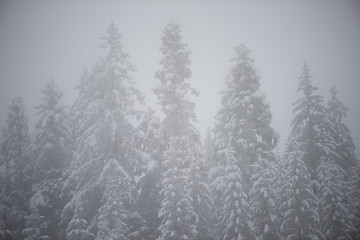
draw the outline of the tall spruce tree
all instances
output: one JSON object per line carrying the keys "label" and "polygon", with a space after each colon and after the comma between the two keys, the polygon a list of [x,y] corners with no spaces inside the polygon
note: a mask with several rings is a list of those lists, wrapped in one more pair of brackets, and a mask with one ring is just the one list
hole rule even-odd
{"label": "tall spruce tree", "polygon": [[160,80],[160,85],[153,91],[157,96],[165,117],[162,123],[164,134],[169,138],[172,136],[191,136],[196,141],[198,141],[199,135],[193,124],[196,120],[195,109],[195,104],[189,99],[189,95],[197,95],[198,93],[195,89],[191,87],[187,80],[191,77],[191,71],[189,67],[190,63],[190,51],[187,44],[182,42],[182,35],[180,25],[174,22],[170,22],[163,30],[162,44],[160,50],[163,55],[163,59],[160,61],[161,67],[156,73],[155,77]]}
{"label": "tall spruce tree", "polygon": [[44,232],[46,232],[47,225],[47,221],[44,216],[42,216],[38,213],[38,209],[36,208],[31,208],[31,215],[27,217],[26,226],[26,228],[22,231],[25,237],[24,240],[46,240],[50,239],[48,235],[43,235]]}
{"label": "tall spruce tree", "polygon": [[192,201],[192,205],[195,213],[195,223],[198,234],[197,235],[197,240],[209,240],[214,239],[214,231],[213,226],[215,225],[214,212],[214,206],[213,197],[210,191],[210,189],[207,183],[207,174],[209,169],[209,165],[204,158],[204,155],[200,145],[194,146],[189,145],[188,148],[188,153],[190,164],[188,171],[188,190]]}
{"label": "tall spruce tree", "polygon": [[[224,185],[227,181],[226,170],[228,167],[222,152],[231,147],[233,154],[234,163],[241,171],[242,175],[241,182],[243,191],[248,195],[250,191],[254,194],[256,190],[251,190],[253,183],[259,181],[252,176],[252,169],[262,169],[258,160],[273,162],[275,158],[272,150],[276,147],[278,139],[277,135],[270,125],[272,116],[270,112],[269,105],[260,89],[260,78],[257,71],[253,65],[254,61],[250,56],[250,51],[243,43],[235,48],[235,57],[232,59],[233,65],[226,79],[226,87],[222,94],[222,106],[216,117],[214,132],[214,150],[211,173],[212,190],[215,195],[219,217],[222,218],[224,213],[221,212],[224,195]],[[251,200],[263,202],[269,199],[260,199],[253,196]],[[265,176],[255,175],[259,178]],[[263,181],[270,181],[269,178]],[[252,165],[257,165],[257,167],[252,167]],[[257,205],[254,201],[253,206]]]}
{"label": "tall spruce tree", "polygon": [[225,240],[239,239],[243,240],[247,239],[250,240],[255,239],[250,222],[249,207],[248,202],[248,198],[243,188],[243,183],[242,174],[240,169],[236,163],[237,159],[235,157],[235,152],[230,146],[226,149],[221,151],[221,153],[226,162],[224,182],[225,182],[224,196],[223,200],[221,226],[222,230],[222,239]]}
{"label": "tall spruce tree", "polygon": [[299,147],[304,154],[302,155],[304,163],[306,164],[313,180],[317,178],[316,168],[320,165],[322,159],[337,155],[335,147],[335,142],[333,138],[333,125],[330,120],[330,117],[323,105],[323,97],[314,92],[318,89],[313,84],[310,73],[310,69],[305,62],[303,67],[297,91],[303,95],[293,103],[294,109],[293,108],[294,117],[291,123],[292,129],[290,134],[290,138],[296,138],[298,142],[294,144],[289,144],[288,146],[294,146]]}
{"label": "tall spruce tree", "polygon": [[214,133],[215,137],[215,152],[225,148],[229,145],[234,149],[234,156],[237,160],[236,163],[241,169],[245,183],[245,189],[249,190],[250,170],[250,165],[256,162],[257,158],[267,154],[276,146],[278,137],[270,125],[272,115],[271,115],[268,102],[266,100],[264,95],[260,90],[260,78],[253,64],[254,60],[250,56],[250,51],[243,43],[235,48],[235,57],[231,60],[234,64],[231,69],[226,79],[226,88],[222,93],[222,106],[216,117]]}
{"label": "tall spruce tree", "polygon": [[161,204],[161,208],[159,212],[159,216],[162,220],[159,228],[160,232],[159,240],[179,240],[196,239],[197,233],[198,233],[196,228],[194,219],[196,216],[193,209],[192,200],[188,192],[187,185],[188,187],[188,179],[187,172],[189,167],[190,161],[187,151],[189,147],[188,139],[186,139],[179,137],[172,137],[169,149],[164,154],[166,171],[163,180],[163,187],[160,193],[163,197]]}
{"label": "tall spruce tree", "polygon": [[99,180],[105,189],[104,193],[101,200],[103,204],[98,211],[97,222],[98,233],[95,240],[104,240],[111,239],[126,240],[128,232],[128,227],[126,223],[128,216],[127,209],[124,208],[124,196],[128,196],[130,193],[130,178],[127,174],[115,159],[111,159],[104,168]]}
{"label": "tall spruce tree", "polygon": [[161,124],[159,119],[153,110],[148,110],[147,114],[144,114],[138,126],[139,136],[137,143],[138,148],[142,155],[144,160],[143,173],[137,183],[136,192],[136,199],[135,210],[131,216],[130,220],[133,224],[129,229],[130,233],[128,238],[133,239],[153,240],[157,238],[158,234],[158,227],[160,224],[161,220],[158,215],[161,204],[161,200],[160,191],[162,187],[162,175],[164,171],[162,151],[164,145],[161,141]]}
{"label": "tall spruce tree", "polygon": [[251,220],[254,226],[254,231],[257,238],[264,240],[274,240],[280,238],[278,226],[279,219],[276,215],[277,208],[276,205],[277,199],[275,186],[276,168],[274,163],[268,161],[268,159],[263,158],[259,158],[256,163],[253,167],[253,174],[251,180],[252,186],[249,195],[249,200]]}
{"label": "tall spruce tree", "polygon": [[351,235],[353,239],[360,239],[360,174],[359,176],[360,168],[360,164],[358,163],[353,167],[349,170],[350,180],[349,192],[350,200],[350,205],[351,209],[350,214],[354,217],[352,226],[354,226],[352,230]]}
{"label": "tall spruce tree", "polygon": [[[126,174],[112,176],[119,182],[133,185],[138,168],[142,164],[140,155],[135,146],[135,140],[136,130],[131,123],[132,117],[137,117],[139,113],[135,108],[135,103],[142,102],[142,95],[136,87],[130,73],[136,69],[130,62],[127,54],[123,51],[118,30],[112,22],[108,29],[108,36],[103,38],[104,42],[103,47],[107,48],[108,52],[105,58],[100,60],[93,69],[91,73],[85,73],[79,87],[79,96],[72,109],[76,128],[76,147],[78,155],[72,164],[63,188],[63,196],[70,198],[69,202],[63,212],[63,224],[68,226],[72,211],[78,202],[82,203],[84,207],[78,208],[78,216],[88,223],[87,228],[99,239],[104,233],[101,229],[111,232],[113,238],[123,238],[129,233],[116,231],[119,223],[114,224],[110,221],[99,222],[100,216],[105,214],[104,209],[118,208],[119,213],[125,213],[126,204],[129,204],[130,194],[124,191],[116,192],[117,196],[106,196],[108,191],[107,186],[100,178],[107,170],[110,163],[117,162],[116,167]],[[74,232],[77,225],[72,224],[70,229]],[[126,232],[128,228],[122,225],[121,230]],[[125,176],[133,176],[130,180]],[[79,227],[84,228],[84,224]]]}
{"label": "tall spruce tree", "polygon": [[43,91],[44,96],[41,103],[37,108],[40,119],[36,122],[35,131],[33,156],[33,176],[34,182],[32,188],[32,196],[30,200],[30,208],[36,208],[30,211],[36,215],[29,217],[29,221],[34,222],[36,218],[45,219],[46,223],[46,227],[42,230],[42,234],[46,235],[52,239],[58,239],[60,236],[58,225],[60,218],[60,209],[64,206],[64,202],[59,197],[63,182],[62,175],[67,168],[72,158],[72,151],[73,141],[69,124],[69,119],[65,107],[60,105],[62,93],[57,90],[57,85],[53,80],[49,80],[46,85]]}
{"label": "tall spruce tree", "polygon": [[349,200],[349,185],[347,173],[333,160],[330,160],[322,162],[319,168],[319,179],[320,183],[319,202],[319,212],[321,227],[322,231],[327,239],[352,239],[351,234],[353,231],[353,221],[354,217],[350,210],[351,206]]}
{"label": "tall spruce tree", "polygon": [[[164,148],[165,171],[163,183],[163,187],[161,191],[163,198],[159,215],[162,220],[161,224],[159,228],[161,232],[158,239],[181,239],[185,238],[194,239],[197,234],[207,234],[210,232],[203,229],[209,219],[203,218],[206,216],[209,209],[202,206],[211,205],[211,197],[209,197],[205,180],[201,174],[191,174],[195,168],[196,162],[201,161],[201,149],[200,136],[193,124],[196,120],[195,109],[195,105],[190,98],[191,95],[197,95],[197,91],[191,87],[187,80],[191,77],[190,62],[189,56],[190,54],[187,44],[183,43],[180,25],[174,22],[170,22],[163,31],[162,44],[160,49],[163,55],[161,62],[161,69],[156,73],[155,77],[160,80],[160,85],[154,90],[165,116],[162,122],[162,130],[163,142],[167,143]],[[178,198],[172,198],[169,194],[175,191],[179,191],[183,196],[174,193]],[[179,219],[172,219],[175,215]],[[198,199],[205,200],[199,203]],[[202,238],[209,236],[196,236]],[[200,189],[201,185],[206,187]],[[185,145],[184,146],[184,142],[189,142]]]}
{"label": "tall spruce tree", "polygon": [[2,172],[1,177],[1,197],[0,195],[2,218],[2,227],[1,232],[8,237],[12,237],[15,239],[23,239],[24,236],[22,231],[25,227],[25,217],[27,214],[29,197],[31,192],[31,166],[30,162],[31,142],[31,138],[29,132],[28,120],[25,114],[26,109],[22,97],[17,97],[12,100],[2,138],[1,147],[1,153],[3,161],[1,163]]}
{"label": "tall spruce tree", "polygon": [[291,152],[287,152],[286,157],[286,180],[283,185],[281,198],[282,200],[280,208],[281,208],[283,212],[280,230],[285,239],[289,240],[296,239],[308,240],[319,239],[324,240],[326,239],[319,229],[318,200],[317,196],[314,193],[309,172],[303,160],[302,161],[304,153],[296,143],[296,139],[292,139],[290,144],[294,144]]}
{"label": "tall spruce tree", "polygon": [[333,138],[335,142],[335,150],[337,154],[336,163],[345,170],[347,170],[352,167],[355,166],[358,161],[357,157],[355,153],[355,146],[352,140],[348,127],[343,122],[347,115],[346,113],[348,110],[345,106],[337,97],[338,92],[334,86],[330,90],[330,99],[327,105],[327,111],[330,116],[332,122],[333,128]]}

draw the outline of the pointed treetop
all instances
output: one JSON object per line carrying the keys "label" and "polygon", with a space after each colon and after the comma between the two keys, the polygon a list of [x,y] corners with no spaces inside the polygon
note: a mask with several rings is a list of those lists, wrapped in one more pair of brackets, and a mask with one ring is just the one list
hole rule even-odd
{"label": "pointed treetop", "polygon": [[120,61],[127,65],[128,70],[135,70],[135,67],[131,64],[129,64],[126,60],[129,56],[128,54],[122,51],[121,35],[116,27],[112,21],[110,25],[107,29],[108,36],[100,38],[105,42],[99,46],[102,48],[109,48],[109,53],[108,51],[107,59],[109,60],[113,59],[116,63]]}
{"label": "pointed treetop", "polygon": [[235,48],[235,57],[230,61],[235,63],[226,79],[226,83],[228,86],[232,86],[236,88],[240,88],[240,91],[248,90],[252,92],[252,93],[258,90],[260,86],[260,82],[259,81],[260,77],[258,75],[257,69],[253,66],[254,60],[250,56],[251,50],[248,49],[244,43],[243,43],[236,47]]}
{"label": "pointed treetop", "polygon": [[164,55],[165,53],[166,55],[167,47],[170,48],[177,46],[180,48],[180,47],[187,46],[187,44],[181,44],[182,36],[182,32],[180,24],[176,23],[175,21],[171,21],[171,22],[167,24],[163,30],[163,34],[162,41],[163,45],[161,48],[161,49]]}
{"label": "pointed treetop", "polygon": [[11,106],[7,109],[9,109],[9,113],[7,121],[7,125],[8,125],[10,129],[12,125],[13,127],[15,123],[15,121],[21,121],[25,124],[22,125],[28,130],[27,124],[28,120],[26,116],[25,115],[26,108],[22,97],[16,97],[12,99],[12,101]]}
{"label": "pointed treetop", "polygon": [[253,63],[254,61],[250,56],[251,50],[247,48],[247,46],[243,43],[242,43],[234,48],[236,55],[232,60],[233,61],[242,63],[249,64]]}
{"label": "pointed treetop", "polygon": [[45,88],[42,90],[41,91],[44,95],[44,97],[42,99],[42,104],[35,108],[39,110],[38,115],[41,114],[42,111],[53,110],[59,102],[61,98],[63,95],[64,94],[57,90],[58,87],[56,83],[53,79],[50,79],[50,80],[46,82]]}
{"label": "pointed treetop", "polygon": [[162,44],[160,50],[164,56],[160,63],[163,64],[164,69],[172,69],[169,73],[173,77],[167,76],[161,76],[160,77],[161,73],[157,73],[155,77],[163,81],[170,78],[173,83],[177,82],[178,84],[182,84],[184,81],[184,79],[189,79],[192,74],[189,66],[191,62],[189,58],[190,54],[190,51],[187,44],[182,41],[182,31],[180,25],[173,21],[166,25],[163,31]]}
{"label": "pointed treetop", "polygon": [[334,86],[329,89],[330,94],[330,99],[328,102],[328,106],[330,113],[331,114],[339,121],[337,122],[342,122],[342,119],[347,117],[347,111],[349,110],[337,97],[338,92],[335,86]]}
{"label": "pointed treetop", "polygon": [[312,77],[310,74],[310,69],[307,64],[308,63],[304,63],[303,70],[302,68],[302,73],[299,79],[300,80],[297,91],[302,91],[305,93],[306,97],[309,97],[313,95],[313,92],[317,90],[318,88],[313,85],[312,81]]}

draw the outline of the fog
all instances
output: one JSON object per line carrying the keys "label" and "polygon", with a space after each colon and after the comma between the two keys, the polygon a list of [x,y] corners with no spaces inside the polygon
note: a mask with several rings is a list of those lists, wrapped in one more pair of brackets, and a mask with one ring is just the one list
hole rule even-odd
{"label": "fog", "polygon": [[360,145],[360,129],[358,125],[360,114],[360,96],[357,92],[360,88],[360,5],[355,1],[318,1],[314,2],[258,1],[229,1],[225,3],[221,1],[153,1],[149,2],[145,1],[89,1],[64,2],[46,1],[1,1],[0,9],[0,126],[4,126],[8,106],[14,96],[24,96],[31,122],[34,122],[34,107],[38,104],[40,97],[40,90],[48,79],[53,78],[65,94],[64,99],[66,104],[71,104],[77,93],[73,89],[79,82],[83,67],[90,68],[103,53],[98,47],[109,23],[113,21],[122,34],[123,47],[138,70],[134,76],[138,86],[145,94],[147,104],[156,109],[156,99],[151,91],[158,83],[154,76],[159,64],[160,56],[161,31],[168,21],[175,20],[182,26],[184,40],[191,48],[191,67],[193,74],[190,82],[201,92],[196,101],[199,131],[204,134],[207,128],[212,126],[215,115],[220,105],[219,91],[223,90],[225,77],[230,68],[230,60],[233,56],[233,48],[243,42],[251,49],[255,64],[261,74],[261,88],[267,95],[273,115],[273,126],[280,135],[280,149],[282,149],[288,134],[292,113],[291,103],[296,99],[296,91],[302,65],[306,61],[310,67],[315,85],[319,87],[319,92],[327,97],[330,86],[336,86],[339,92],[339,97],[350,110],[346,122],[350,128],[356,145]]}
{"label": "fog", "polygon": [[[0,2],[0,185],[0,239],[52,239],[56,240],[101,239],[148,240],[313,239],[360,239],[360,130],[358,126],[360,117],[360,3],[353,1],[99,1],[15,1]],[[333,85],[337,88],[339,101],[328,92]],[[145,106],[140,106],[141,99],[138,88],[145,96]],[[344,120],[341,101],[349,110]],[[150,107],[156,111],[137,111]],[[24,116],[30,119],[28,127]],[[319,88],[314,94],[313,85]],[[132,63],[137,70],[132,73]]]}

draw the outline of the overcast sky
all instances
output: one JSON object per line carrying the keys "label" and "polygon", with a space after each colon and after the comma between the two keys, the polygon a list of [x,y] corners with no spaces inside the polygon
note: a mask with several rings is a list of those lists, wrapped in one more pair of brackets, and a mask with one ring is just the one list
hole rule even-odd
{"label": "overcast sky", "polygon": [[79,83],[83,67],[92,67],[104,52],[98,48],[109,24],[112,20],[122,34],[123,50],[127,52],[138,70],[134,75],[137,85],[144,92],[148,105],[159,110],[152,89],[159,84],[154,75],[159,67],[162,30],[167,23],[174,20],[182,26],[184,41],[189,45],[191,52],[192,85],[200,91],[200,95],[197,99],[198,128],[204,135],[207,128],[213,125],[215,115],[220,107],[220,92],[224,87],[224,80],[231,66],[230,60],[234,55],[234,46],[244,42],[252,51],[251,55],[261,75],[261,89],[265,92],[273,114],[273,126],[280,135],[280,150],[281,152],[289,132],[292,115],[292,104],[298,96],[296,92],[298,81],[305,60],[309,65],[314,83],[320,88],[318,92],[327,97],[330,86],[336,86],[339,92],[339,97],[350,110],[346,122],[350,128],[359,154],[360,142],[360,93],[360,4],[356,1],[107,1],[0,1],[0,127],[4,126],[7,114],[7,109],[13,97],[22,96],[25,100],[32,125],[36,119],[34,107],[40,103],[41,90],[48,79],[53,78],[64,93],[64,103],[70,105],[78,94],[73,88]]}

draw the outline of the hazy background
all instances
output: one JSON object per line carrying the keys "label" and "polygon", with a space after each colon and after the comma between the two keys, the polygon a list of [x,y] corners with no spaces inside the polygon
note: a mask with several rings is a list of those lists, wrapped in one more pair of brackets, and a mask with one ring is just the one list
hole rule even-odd
{"label": "hazy background", "polygon": [[350,128],[359,156],[360,136],[360,52],[360,3],[355,1],[188,1],[28,1],[0,1],[0,128],[4,126],[7,115],[7,109],[13,97],[22,96],[26,103],[32,127],[36,119],[34,107],[38,105],[42,96],[40,90],[44,88],[45,83],[50,77],[55,80],[64,94],[63,103],[70,105],[78,94],[73,88],[79,83],[83,67],[91,67],[104,52],[98,48],[109,24],[112,20],[123,35],[122,40],[124,52],[129,53],[131,61],[137,66],[138,70],[134,75],[137,85],[144,92],[147,104],[157,110],[156,99],[152,91],[159,83],[153,76],[159,67],[162,30],[169,21],[174,20],[182,25],[184,42],[188,43],[191,50],[192,72],[191,84],[201,92],[197,100],[198,129],[204,134],[207,128],[212,126],[214,118],[220,106],[220,92],[224,87],[224,80],[231,66],[230,60],[234,55],[234,47],[243,42],[251,49],[255,64],[261,74],[261,89],[265,92],[270,103],[273,116],[273,126],[280,135],[280,152],[282,150],[290,129],[289,125],[292,118],[292,103],[299,96],[295,93],[304,60],[311,67],[314,84],[320,88],[320,93],[327,97],[329,88],[335,84],[339,92],[339,99],[343,101],[350,110],[346,122]]}

